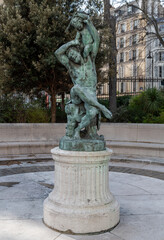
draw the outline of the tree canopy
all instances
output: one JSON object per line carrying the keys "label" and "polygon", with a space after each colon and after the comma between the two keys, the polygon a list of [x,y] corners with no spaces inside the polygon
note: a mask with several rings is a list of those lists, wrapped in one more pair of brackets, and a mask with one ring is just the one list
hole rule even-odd
{"label": "tree canopy", "polygon": [[0,50],[1,76],[3,87],[3,91],[8,92],[14,91],[23,92],[28,94],[33,93],[38,93],[45,90],[51,97],[52,119],[53,123],[55,120],[56,94],[68,90],[71,85],[70,79],[68,75],[61,65],[57,61],[54,55],[54,51],[61,45],[70,39],[70,33],[66,33],[65,30],[69,22],[70,16],[77,7],[80,1],[57,0],[30,0],[32,1],[24,0],[6,0],[0,8]]}
{"label": "tree canopy", "polygon": [[[66,70],[57,60],[54,54],[54,51],[64,44],[72,39],[75,32],[73,29],[69,32],[65,31],[74,12],[82,6],[92,17],[92,19],[96,27],[101,29],[104,27],[101,25],[102,17],[99,12],[103,13],[103,1],[96,0],[92,1],[88,0],[29,0],[4,0],[4,4],[0,6],[0,69],[0,76],[1,80],[0,85],[1,89],[6,93],[14,91],[25,93],[29,95],[38,94],[45,90],[51,97],[51,119],[54,123],[56,119],[56,95],[64,92],[68,92],[72,85],[69,75]],[[104,65],[107,58],[104,58],[104,52],[102,47],[97,58],[98,68],[99,70]],[[102,37],[102,44],[104,32],[100,30]],[[102,75],[100,75],[101,80],[102,82]]]}

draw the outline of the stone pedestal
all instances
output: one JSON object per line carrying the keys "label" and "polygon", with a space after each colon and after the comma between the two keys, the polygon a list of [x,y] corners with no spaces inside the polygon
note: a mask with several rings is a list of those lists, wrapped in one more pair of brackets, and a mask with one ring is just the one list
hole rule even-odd
{"label": "stone pedestal", "polygon": [[119,221],[119,205],[109,190],[109,176],[108,165],[112,152],[109,148],[103,151],[91,152],[80,152],[60,150],[58,147],[51,150],[53,158],[55,161],[55,187],[48,197],[44,202],[44,221],[46,225],[56,230],[63,232],[81,234],[99,232],[111,229],[117,225]]}

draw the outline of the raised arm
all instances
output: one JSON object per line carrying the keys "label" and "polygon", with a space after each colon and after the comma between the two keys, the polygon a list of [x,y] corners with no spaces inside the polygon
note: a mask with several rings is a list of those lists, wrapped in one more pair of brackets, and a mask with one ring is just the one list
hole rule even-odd
{"label": "raised arm", "polygon": [[86,23],[88,27],[88,29],[94,41],[93,42],[93,43],[92,55],[95,59],[98,52],[100,41],[99,35],[96,29],[92,23],[90,19],[86,19],[88,20],[84,20],[84,23]]}
{"label": "raised arm", "polygon": [[70,47],[79,45],[79,41],[75,39],[75,40],[69,42],[63,45],[58,49],[55,51],[55,55],[59,62],[61,62],[68,70],[69,66],[69,60],[66,54],[66,52]]}

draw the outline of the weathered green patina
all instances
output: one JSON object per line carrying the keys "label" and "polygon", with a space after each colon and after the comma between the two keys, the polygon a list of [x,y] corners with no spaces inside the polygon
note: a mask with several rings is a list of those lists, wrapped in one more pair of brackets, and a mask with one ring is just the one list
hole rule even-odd
{"label": "weathered green patina", "polygon": [[99,36],[97,31],[86,13],[77,12],[73,17],[70,23],[77,31],[76,38],[60,47],[55,53],[57,58],[67,69],[74,85],[70,93],[71,99],[66,105],[65,110],[67,114],[67,120],[66,135],[60,141],[59,147],[64,150],[77,151],[101,151],[105,149],[105,144],[103,136],[99,136],[96,131],[100,129],[101,111],[109,120],[112,116],[111,112],[104,106],[98,102],[96,95],[97,73],[96,75],[95,59],[98,51],[99,45]]}

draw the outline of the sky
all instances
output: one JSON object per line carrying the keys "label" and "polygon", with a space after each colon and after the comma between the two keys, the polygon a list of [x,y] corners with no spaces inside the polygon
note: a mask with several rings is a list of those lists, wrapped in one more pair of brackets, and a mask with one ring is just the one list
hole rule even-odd
{"label": "sky", "polygon": [[115,8],[116,7],[120,6],[120,1],[116,0],[112,0],[111,2],[111,6],[112,4]]}
{"label": "sky", "polygon": [[[111,0],[111,4],[115,7],[119,7],[120,5],[121,0]],[[160,0],[161,3],[164,7],[164,0]],[[131,1],[133,0],[127,0],[127,2]],[[126,0],[124,0],[124,1],[125,1]]]}

